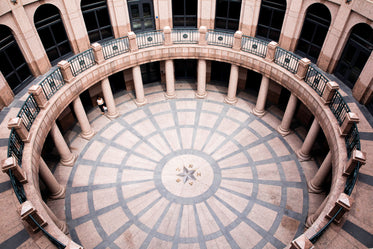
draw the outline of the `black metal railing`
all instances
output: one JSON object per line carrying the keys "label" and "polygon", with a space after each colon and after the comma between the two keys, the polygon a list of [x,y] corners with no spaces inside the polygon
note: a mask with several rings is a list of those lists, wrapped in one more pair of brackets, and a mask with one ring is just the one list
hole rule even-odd
{"label": "black metal railing", "polygon": [[199,33],[198,29],[173,29],[171,35],[172,40],[173,44],[197,44],[199,40]]}
{"label": "black metal railing", "polygon": [[309,85],[321,96],[323,95],[327,82],[329,81],[326,76],[324,76],[320,69],[314,64],[310,64],[307,71],[304,81]]}
{"label": "black metal railing", "polygon": [[234,37],[234,33],[225,31],[208,30],[207,35],[207,44],[210,45],[220,46],[225,47],[232,48],[233,46]]}
{"label": "black metal railing", "polygon": [[57,67],[57,68],[50,73],[43,81],[41,81],[39,85],[40,85],[47,100],[49,100],[60,88],[64,86],[65,82],[63,79],[60,68]]}
{"label": "black metal railing", "polygon": [[330,108],[337,120],[339,124],[340,125],[341,125],[346,117],[347,113],[351,111],[350,110],[347,104],[344,99],[339,92],[340,91],[336,91],[332,98],[332,99],[329,105]]}
{"label": "black metal railing", "polygon": [[88,49],[88,50],[74,56],[68,60],[68,63],[69,61],[73,76],[76,77],[76,76],[90,68],[96,64],[93,53],[93,51],[92,49]]}
{"label": "black metal railing", "polygon": [[297,73],[299,62],[301,59],[299,56],[291,52],[281,48],[282,47],[277,47],[276,49],[274,62],[282,67],[295,74]]}
{"label": "black metal railing", "polygon": [[269,42],[265,40],[260,39],[253,37],[243,35],[242,37],[241,48],[242,51],[246,52],[265,58],[267,53],[267,47]]}
{"label": "black metal railing", "polygon": [[30,94],[23,104],[17,116],[18,117],[22,119],[23,123],[23,124],[28,131],[30,130],[33,123],[36,117],[40,111],[40,109],[33,96],[33,95]]}
{"label": "black metal railing", "polygon": [[20,166],[22,165],[22,159],[23,153],[24,143],[17,133],[16,132],[14,128],[12,128],[10,134],[9,138],[8,143],[7,157],[11,157],[13,156],[17,161]]}
{"label": "black metal railing", "polygon": [[150,31],[136,34],[136,38],[137,44],[139,49],[150,47],[159,46],[164,44],[164,34],[162,31],[158,30],[154,31]]}
{"label": "black metal railing", "polygon": [[127,36],[120,38],[111,40],[106,42],[102,44],[102,48],[104,59],[106,60],[110,58],[114,57],[127,52],[129,51],[129,41]]}
{"label": "black metal railing", "polygon": [[356,123],[353,123],[351,130],[349,131],[345,137],[345,141],[346,145],[347,153],[348,158],[350,158],[352,153],[354,149],[360,150],[360,138],[358,130]]}

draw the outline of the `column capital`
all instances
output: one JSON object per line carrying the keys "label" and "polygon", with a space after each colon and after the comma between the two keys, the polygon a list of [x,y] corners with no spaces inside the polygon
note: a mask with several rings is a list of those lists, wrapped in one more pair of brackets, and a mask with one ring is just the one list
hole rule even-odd
{"label": "column capital", "polygon": [[91,44],[91,48],[92,48],[95,60],[96,63],[99,64],[103,63],[105,60],[103,54],[102,47],[99,43],[95,42],[96,43]]}
{"label": "column capital", "polygon": [[72,80],[74,76],[73,76],[69,61],[63,60],[56,65],[60,68],[64,81],[67,83],[70,83]]}
{"label": "column capital", "polygon": [[28,182],[27,179],[26,173],[25,172],[19,165],[15,157],[11,156],[4,160],[2,164],[2,172],[5,173],[9,174],[9,170],[11,170],[12,173],[20,183],[24,184]]}
{"label": "column capital", "polygon": [[346,136],[350,131],[353,124],[354,123],[359,123],[359,118],[357,114],[352,112],[348,112],[343,122],[339,128],[340,134],[342,136]]}
{"label": "column capital", "polygon": [[351,174],[359,163],[362,165],[366,164],[366,152],[363,152],[355,149],[352,153],[350,158],[346,164],[345,165],[343,174],[346,176]]}
{"label": "column capital", "polygon": [[128,32],[127,37],[128,35],[129,44],[129,48],[131,52],[139,51],[138,50],[138,46],[136,40],[136,35],[133,31],[129,31],[131,32]]}
{"label": "column capital", "polygon": [[200,35],[198,44],[201,45],[207,45],[207,41],[206,37],[207,31],[207,27],[205,26],[200,26],[199,31]]}
{"label": "column capital", "polygon": [[275,57],[276,48],[278,47],[278,43],[274,41],[271,41],[267,46],[267,53],[265,59],[266,61],[273,62]]}
{"label": "column capital", "polygon": [[44,93],[42,88],[41,85],[37,84],[38,85],[33,85],[29,88],[28,93],[33,95],[34,98],[38,105],[41,109],[45,109],[48,105],[49,103],[45,94]]}

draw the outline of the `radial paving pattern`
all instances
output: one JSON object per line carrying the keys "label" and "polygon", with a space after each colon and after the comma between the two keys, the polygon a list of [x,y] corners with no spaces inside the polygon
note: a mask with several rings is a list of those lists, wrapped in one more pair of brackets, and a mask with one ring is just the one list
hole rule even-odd
{"label": "radial paving pattern", "polygon": [[66,202],[66,216],[72,238],[87,248],[271,248],[283,248],[302,230],[308,207],[307,189],[302,171],[294,153],[282,137],[265,123],[247,111],[217,101],[179,98],[175,100],[155,102],[128,112],[106,125],[85,147],[72,171],[67,187]]}

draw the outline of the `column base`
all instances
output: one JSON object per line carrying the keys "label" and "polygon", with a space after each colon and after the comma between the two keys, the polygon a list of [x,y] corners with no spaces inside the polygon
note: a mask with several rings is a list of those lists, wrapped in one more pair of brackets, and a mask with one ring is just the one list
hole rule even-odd
{"label": "column base", "polygon": [[238,99],[236,98],[231,98],[225,97],[224,99],[224,103],[230,104],[231,105],[235,105],[237,103]]}
{"label": "column base", "polygon": [[61,222],[60,226],[56,226],[66,235],[69,234],[68,227],[65,221],[61,221]]}
{"label": "column base", "polygon": [[175,92],[174,92],[170,94],[166,92],[165,94],[165,98],[168,99],[175,99],[177,96]]}
{"label": "column base", "polygon": [[136,105],[139,107],[143,106],[147,104],[147,99],[143,98],[145,99],[143,101],[139,101],[136,99],[134,100]]}
{"label": "column base", "polygon": [[199,99],[203,99],[207,96],[207,92],[201,93],[203,94],[196,92],[195,95],[195,97]]}
{"label": "column base", "polygon": [[90,140],[96,133],[93,129],[89,129],[91,130],[85,133],[81,132],[80,135],[81,137],[87,140]]}
{"label": "column base", "polygon": [[291,132],[291,130],[289,129],[285,130],[287,129],[282,128],[282,127],[280,124],[277,128],[278,133],[279,133],[284,137],[290,134]]}
{"label": "column base", "polygon": [[70,153],[73,155],[68,159],[64,159],[66,160],[61,159],[60,162],[62,165],[72,167],[75,163],[76,160],[78,156],[74,153]]}
{"label": "column base", "polygon": [[296,152],[296,153],[299,160],[299,161],[303,162],[301,161],[309,161],[311,158],[312,157],[308,154],[304,154],[301,150],[301,149]]}
{"label": "column base", "polygon": [[312,178],[311,180],[307,182],[308,188],[308,192],[310,193],[319,194],[321,193],[325,191],[321,188],[317,186],[315,186],[312,182]]}
{"label": "column base", "polygon": [[106,116],[110,119],[112,120],[117,118],[119,116],[119,112],[117,111],[113,113],[107,113],[107,115]]}
{"label": "column base", "polygon": [[266,111],[264,110],[257,110],[255,106],[254,109],[252,111],[253,114],[258,117],[263,117],[266,113]]}
{"label": "column base", "polygon": [[306,220],[305,227],[307,228],[311,227],[315,220],[314,214],[313,214],[309,216],[308,216]]}
{"label": "column base", "polygon": [[49,198],[54,200],[59,199],[64,199],[65,197],[65,187],[61,186],[60,190],[56,193],[52,194],[48,196]]}

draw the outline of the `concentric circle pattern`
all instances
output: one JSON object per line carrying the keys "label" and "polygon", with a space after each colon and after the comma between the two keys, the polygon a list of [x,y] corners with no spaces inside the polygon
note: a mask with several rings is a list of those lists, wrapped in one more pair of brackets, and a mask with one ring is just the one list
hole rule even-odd
{"label": "concentric circle pattern", "polygon": [[246,110],[210,99],[204,100],[180,97],[174,100],[157,101],[142,107],[130,110],[118,118],[108,123],[85,147],[71,173],[67,187],[66,206],[66,216],[72,238],[87,248],[269,248],[283,248],[303,230],[303,225],[308,209],[307,189],[302,171],[294,153],[284,139],[267,124]]}

